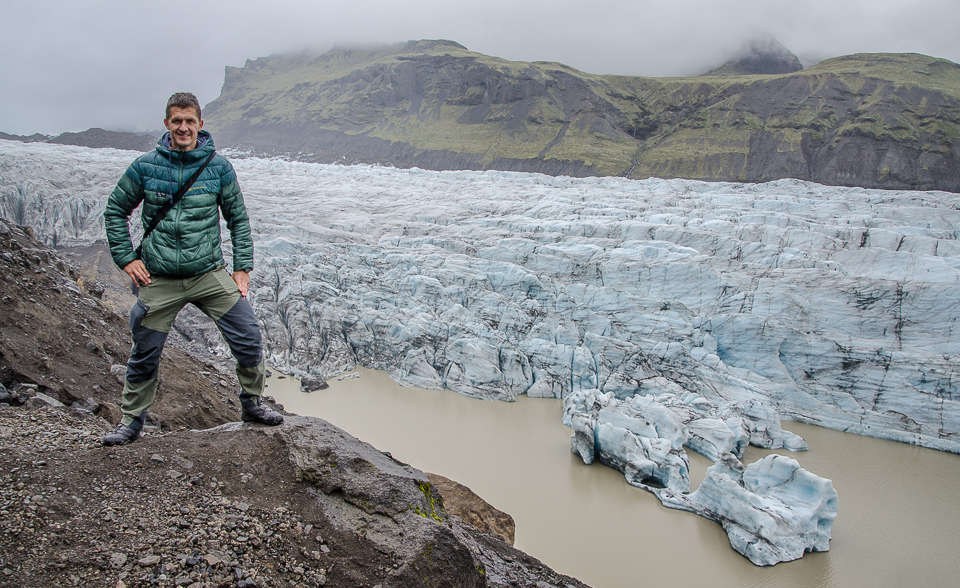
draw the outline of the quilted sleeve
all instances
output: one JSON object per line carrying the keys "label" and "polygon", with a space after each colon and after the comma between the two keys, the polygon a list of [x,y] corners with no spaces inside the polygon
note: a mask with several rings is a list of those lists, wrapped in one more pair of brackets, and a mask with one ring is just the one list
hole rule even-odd
{"label": "quilted sleeve", "polygon": [[221,184],[222,188],[220,203],[221,211],[227,227],[230,233],[233,255],[233,271],[245,271],[249,272],[253,270],[253,243],[248,215],[244,203],[235,172],[230,164],[226,162],[227,173],[223,176]]}
{"label": "quilted sleeve", "polygon": [[129,217],[141,202],[144,196],[141,179],[136,169],[136,161],[123,174],[109,197],[103,213],[106,236],[112,258],[116,265],[122,269],[137,258],[131,240],[128,223]]}

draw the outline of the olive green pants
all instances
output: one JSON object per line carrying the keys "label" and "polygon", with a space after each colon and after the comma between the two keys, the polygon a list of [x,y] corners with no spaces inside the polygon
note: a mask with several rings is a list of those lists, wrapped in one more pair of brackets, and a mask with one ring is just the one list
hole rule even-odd
{"label": "olive green pants", "polygon": [[259,396],[263,391],[265,370],[262,357],[260,328],[250,304],[240,296],[239,289],[226,270],[221,268],[196,277],[186,278],[172,278],[161,276],[152,276],[150,284],[141,287],[138,301],[131,310],[130,327],[133,339],[133,347],[128,361],[122,401],[123,424],[137,428],[142,427],[145,413],[155,400],[158,384],[157,376],[160,358],[165,341],[178,313],[187,304],[193,304],[214,321],[230,348],[237,362],[236,372],[241,388],[241,399]]}

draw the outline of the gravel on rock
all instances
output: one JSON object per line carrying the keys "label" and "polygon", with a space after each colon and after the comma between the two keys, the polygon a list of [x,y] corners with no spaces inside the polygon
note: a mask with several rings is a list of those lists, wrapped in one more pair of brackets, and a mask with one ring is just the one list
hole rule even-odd
{"label": "gravel on rock", "polygon": [[324,586],[331,580],[348,580],[335,585],[360,585],[350,578],[382,574],[392,568],[389,556],[368,552],[357,538],[331,527],[306,492],[288,492],[304,483],[296,481],[280,455],[267,455],[279,449],[268,435],[258,435],[254,447],[238,447],[239,436],[226,434],[217,437],[218,443],[193,439],[189,432],[148,435],[136,443],[116,448],[101,447],[101,436],[111,428],[104,420],[78,409],[45,407],[14,407],[0,403],[0,585],[27,587],[77,586],[94,587],[187,586],[193,588],[221,587]]}

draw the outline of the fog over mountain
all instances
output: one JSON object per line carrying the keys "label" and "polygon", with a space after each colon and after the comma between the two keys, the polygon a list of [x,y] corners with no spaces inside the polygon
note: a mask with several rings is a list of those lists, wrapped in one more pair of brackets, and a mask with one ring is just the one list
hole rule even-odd
{"label": "fog over mountain", "polygon": [[283,52],[307,50],[323,53],[336,44],[386,44],[426,38],[455,40],[472,50],[512,60],[561,62],[590,73],[654,76],[695,75],[721,64],[748,38],[769,32],[803,61],[862,52],[917,52],[960,62],[960,41],[953,30],[960,19],[960,5],[950,0],[880,0],[867,4],[854,0],[804,0],[782,4],[757,0],[663,2],[612,0],[585,3],[581,0],[512,2],[454,3],[431,0],[391,2],[372,0],[336,4],[281,0],[265,8],[263,2],[203,3],[184,9],[156,3],[125,3],[114,0],[91,3],[43,0],[4,5],[5,32],[0,41],[5,58],[0,67],[6,90],[0,97],[0,131],[15,134],[78,132],[93,127],[122,131],[145,131],[159,129],[164,100],[175,91],[193,90],[204,105],[218,97],[225,66],[241,66],[246,60]]}

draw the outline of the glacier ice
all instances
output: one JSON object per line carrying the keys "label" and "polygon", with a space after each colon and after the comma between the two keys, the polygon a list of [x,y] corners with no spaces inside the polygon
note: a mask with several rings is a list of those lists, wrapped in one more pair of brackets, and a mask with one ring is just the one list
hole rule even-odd
{"label": "glacier ice", "polygon": [[[564,413],[574,431],[574,450],[586,461],[598,459],[622,469],[631,481],[683,497],[685,450],[692,449],[729,466],[747,443],[770,448],[803,449],[803,440],[779,427],[782,418],[960,453],[960,328],[960,211],[955,193],[834,188],[790,179],[760,184],[724,184],[682,180],[552,177],[523,173],[402,170],[365,166],[331,166],[238,157],[234,160],[253,222],[257,258],[251,297],[263,329],[269,361],[281,370],[327,378],[359,365],[385,370],[402,383],[509,401],[519,394],[575,400],[588,393],[604,407]],[[0,141],[0,215],[29,226],[50,245],[84,245],[103,239],[102,210],[107,194],[135,153]],[[653,400],[673,418],[642,404]],[[626,406],[620,414],[600,408]]]}
{"label": "glacier ice", "polygon": [[[271,364],[294,373],[331,377],[358,364],[388,371],[399,382],[505,401],[521,394],[562,398],[577,390],[597,388],[621,397],[672,390],[720,400],[760,400],[788,419],[960,453],[957,369],[960,364],[959,214],[955,194],[831,187],[788,179],[757,185],[652,179],[572,178],[503,172],[439,172],[358,166],[340,167],[248,158],[234,158],[253,222],[257,268],[251,297],[262,325]],[[0,147],[0,215],[31,227],[50,245],[79,245],[104,239],[101,215],[106,194],[134,155],[130,152],[2,141]]]}
{"label": "glacier ice", "polygon": [[[807,449],[802,438],[780,427],[777,410],[754,399],[745,402],[725,401],[719,404],[689,392],[681,396],[669,391],[652,396],[635,395],[621,400],[612,393],[595,389],[574,391],[563,400],[563,423],[573,428],[570,448],[588,464],[598,461],[622,472],[629,484],[654,492],[664,505],[692,512],[723,524],[733,548],[758,565],[770,565],[799,558],[807,551],[827,551],[839,501],[831,481],[801,469],[796,460],[773,454],[744,467],[738,459],[748,444],[768,448]],[[690,493],[689,463],[684,447],[694,450],[715,462],[696,491]]]}
{"label": "glacier ice", "polygon": [[687,495],[661,490],[654,490],[666,506],[696,513],[720,523],[727,532],[732,547],[757,565],[771,565],[800,558],[807,551],[828,551],[832,529],[838,510],[838,498],[831,481],[804,470],[795,459],[776,454],[771,454],[745,467],[733,454],[724,454],[708,471],[699,489]]}
{"label": "glacier ice", "polygon": [[[606,440],[600,438],[598,426],[608,425],[638,438],[662,440],[669,449],[680,452],[681,460],[686,461],[682,448],[687,447],[715,462],[725,452],[740,458],[748,444],[769,449],[785,448],[794,451],[807,450],[807,444],[802,438],[781,428],[779,415],[775,409],[755,399],[744,402],[726,401],[718,403],[691,393],[682,396],[669,392],[648,396],[637,394],[621,400],[612,393],[594,389],[574,391],[564,399],[563,423],[574,428],[573,451],[591,464],[594,456],[604,451],[614,456],[626,452],[607,450],[613,434],[608,431]],[[688,467],[682,469],[687,480],[681,485],[689,488]],[[657,480],[663,485],[679,491],[687,491],[670,485]],[[625,437],[620,443],[631,444]]]}

